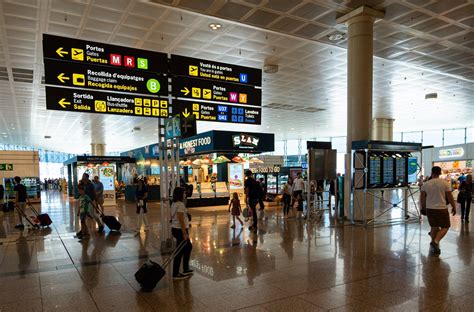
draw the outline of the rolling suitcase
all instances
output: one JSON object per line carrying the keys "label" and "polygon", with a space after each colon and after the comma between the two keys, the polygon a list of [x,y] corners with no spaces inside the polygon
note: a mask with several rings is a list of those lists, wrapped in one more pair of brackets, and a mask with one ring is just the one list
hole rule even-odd
{"label": "rolling suitcase", "polygon": [[40,226],[45,227],[50,227],[48,226],[52,224],[52,221],[47,213],[41,214],[38,213],[34,207],[30,204],[29,207],[35,214],[39,223]]}
{"label": "rolling suitcase", "polygon": [[159,281],[161,280],[166,273],[165,270],[166,268],[176,256],[184,247],[187,241],[183,241],[173,252],[168,259],[166,259],[162,266],[155,262],[150,260],[143,264],[141,268],[135,273],[135,278],[137,282],[141,285],[143,291],[148,292],[154,289]]}
{"label": "rolling suitcase", "polygon": [[101,218],[105,225],[111,230],[119,231],[121,227],[121,223],[113,216],[109,216],[103,215],[102,216]]}

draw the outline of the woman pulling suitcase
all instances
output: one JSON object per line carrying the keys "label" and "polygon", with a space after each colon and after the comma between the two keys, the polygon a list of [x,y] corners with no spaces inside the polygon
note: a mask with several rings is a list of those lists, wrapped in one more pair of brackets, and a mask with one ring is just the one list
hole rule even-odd
{"label": "woman pulling suitcase", "polygon": [[[171,208],[171,221],[172,234],[176,241],[176,246],[180,246],[183,241],[187,241],[183,248],[175,257],[173,263],[173,280],[179,280],[188,278],[193,274],[193,270],[189,269],[189,264],[192,247],[188,231],[189,225],[189,221],[187,209],[185,205],[185,188],[181,187],[176,187],[173,192],[173,202]],[[183,260],[183,270],[180,274],[181,260]]]}

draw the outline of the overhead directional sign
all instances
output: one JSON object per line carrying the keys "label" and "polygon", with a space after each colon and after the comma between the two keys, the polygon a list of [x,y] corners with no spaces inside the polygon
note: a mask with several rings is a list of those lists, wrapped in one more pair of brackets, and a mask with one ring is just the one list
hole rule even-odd
{"label": "overhead directional sign", "polygon": [[100,65],[126,69],[135,69],[141,71],[148,71],[156,73],[167,73],[168,69],[167,60],[167,54],[123,47],[114,45],[89,41],[68,38],[45,34],[43,34],[43,52],[44,58],[74,62],[91,65]]}
{"label": "overhead directional sign", "polygon": [[144,117],[165,118],[169,116],[169,109],[168,100],[139,95],[120,93],[105,92],[85,90],[77,90],[66,88],[52,87],[46,86],[47,100],[47,109],[68,111],[123,115]]}
{"label": "overhead directional sign", "polygon": [[156,95],[167,95],[168,91],[167,78],[164,76],[145,71],[141,72],[139,71],[92,65],[62,62],[53,60],[44,59],[45,69],[45,84],[52,85],[66,86],[76,88],[82,88],[145,94]]}
{"label": "overhead directional sign", "polygon": [[228,103],[232,103],[244,105],[261,106],[261,89],[250,86],[239,84],[234,84],[222,82],[216,82],[203,79],[193,79],[179,76],[173,78],[172,91],[172,96],[179,98],[188,98],[197,101],[201,100]]}
{"label": "overhead directional sign", "polygon": [[173,101],[172,111],[173,115],[179,115],[185,118],[189,117],[190,115],[194,115],[197,121],[208,121],[230,123],[236,123],[260,125],[261,123],[261,108],[251,107],[245,107],[223,104],[202,103],[198,103],[190,101],[181,101]]}
{"label": "overhead directional sign", "polygon": [[183,76],[193,78],[199,78],[222,82],[236,83],[255,86],[261,86],[262,75],[262,71],[258,69],[241,66],[222,63],[187,57],[174,55],[171,55],[170,66],[170,73],[175,76]]}
{"label": "overhead directional sign", "polygon": [[13,164],[0,164],[0,171],[13,171]]}

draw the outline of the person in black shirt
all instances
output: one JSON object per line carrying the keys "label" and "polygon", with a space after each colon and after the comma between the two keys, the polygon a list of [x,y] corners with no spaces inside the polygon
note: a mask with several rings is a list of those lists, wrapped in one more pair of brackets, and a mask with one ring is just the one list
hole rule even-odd
{"label": "person in black shirt", "polygon": [[101,220],[97,214],[99,211],[94,207],[97,207],[97,196],[95,190],[94,184],[89,180],[89,175],[88,173],[84,173],[81,180],[79,182],[78,186],[83,186],[85,190],[85,194],[90,198],[94,205],[93,206],[89,211],[90,216],[95,220],[98,226],[98,233],[102,233],[104,229],[104,226]]}
{"label": "person in black shirt", "polygon": [[138,184],[135,193],[136,202],[137,224],[137,232],[140,232],[142,224],[143,222],[145,231],[149,230],[148,229],[148,221],[146,216],[147,210],[147,204],[148,190],[144,179],[139,178],[137,182],[138,182]]}
{"label": "person in black shirt", "polygon": [[252,212],[253,220],[253,224],[249,228],[249,230],[257,231],[257,223],[258,221],[256,208],[259,198],[259,190],[260,186],[258,182],[253,178],[251,170],[247,170],[245,173],[246,179],[244,184],[246,197],[246,202]]}
{"label": "person in black shirt", "polygon": [[26,188],[22,183],[21,185],[21,179],[19,176],[15,176],[17,177],[14,177],[15,184],[14,189],[16,193],[15,205],[16,205],[19,218],[19,224],[16,225],[15,228],[22,229],[24,228],[23,219],[25,212],[26,203],[28,202],[28,198]]}

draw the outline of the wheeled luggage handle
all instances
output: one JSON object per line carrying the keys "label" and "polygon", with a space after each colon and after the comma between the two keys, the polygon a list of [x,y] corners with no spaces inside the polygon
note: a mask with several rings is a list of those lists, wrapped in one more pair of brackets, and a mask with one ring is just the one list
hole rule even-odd
{"label": "wheeled luggage handle", "polygon": [[187,243],[187,241],[185,240],[181,242],[180,245],[178,245],[168,258],[168,259],[165,260],[163,264],[163,268],[166,268],[177,255],[180,251],[181,252],[184,247]]}

